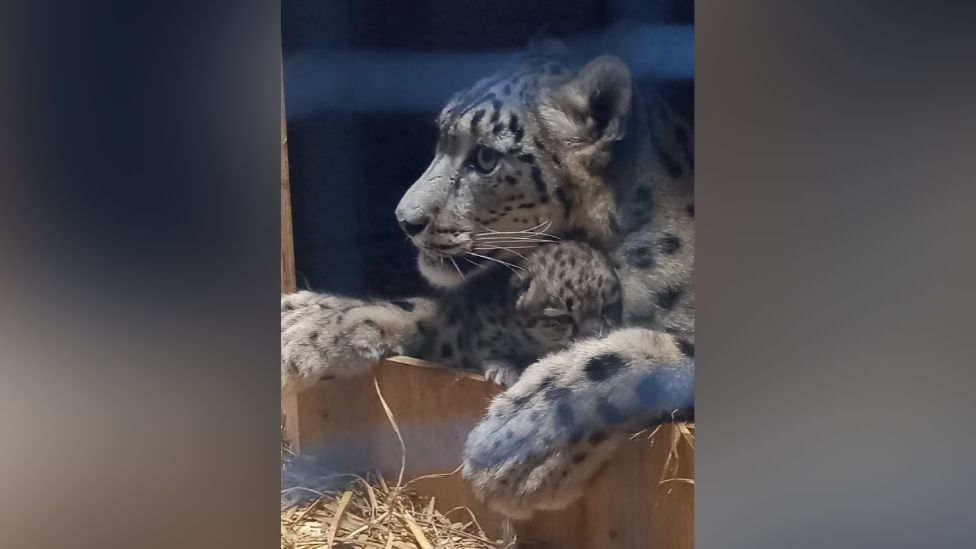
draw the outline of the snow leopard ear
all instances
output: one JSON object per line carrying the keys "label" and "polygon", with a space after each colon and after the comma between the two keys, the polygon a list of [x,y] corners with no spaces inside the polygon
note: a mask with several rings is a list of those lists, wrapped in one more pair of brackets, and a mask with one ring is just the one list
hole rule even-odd
{"label": "snow leopard ear", "polygon": [[575,77],[555,87],[551,91],[542,114],[550,130],[568,143],[584,146],[616,141],[624,138],[627,118],[630,113],[632,94],[630,71],[623,61],[613,56],[601,56],[591,61],[579,71]]}

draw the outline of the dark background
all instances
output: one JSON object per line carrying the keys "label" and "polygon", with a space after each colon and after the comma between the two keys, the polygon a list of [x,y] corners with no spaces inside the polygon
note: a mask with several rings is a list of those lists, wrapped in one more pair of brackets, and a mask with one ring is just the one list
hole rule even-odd
{"label": "dark background", "polygon": [[297,283],[299,287],[351,295],[383,297],[422,293],[426,288],[415,266],[415,253],[396,225],[393,211],[402,194],[431,160],[437,135],[432,120],[451,94],[490,74],[536,36],[559,37],[579,56],[616,53],[630,63],[639,87],[654,87],[675,100],[676,106],[692,117],[693,3],[689,0],[654,1],[616,0],[573,0],[555,3],[514,0],[479,2],[449,0],[332,2],[287,0],[282,5],[282,37]]}

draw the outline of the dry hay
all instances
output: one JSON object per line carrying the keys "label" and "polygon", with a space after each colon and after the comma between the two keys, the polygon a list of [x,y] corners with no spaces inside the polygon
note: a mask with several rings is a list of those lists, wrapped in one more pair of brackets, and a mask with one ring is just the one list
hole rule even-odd
{"label": "dry hay", "polygon": [[[315,548],[444,549],[495,549],[515,546],[514,535],[507,535],[508,541],[489,538],[470,509],[458,507],[442,513],[436,509],[436,499],[421,497],[409,488],[414,481],[456,474],[460,468],[450,473],[421,476],[408,482],[403,483],[403,468],[406,450],[395,419],[374,379],[377,394],[401,445],[401,469],[396,484],[390,486],[380,474],[373,474],[366,477],[351,474],[337,475],[319,474],[310,476],[308,472],[315,462],[301,463],[307,457],[295,455],[287,441],[282,426],[282,448],[281,452],[283,483],[291,486],[282,491],[281,522],[281,549]],[[299,479],[283,479],[292,474],[292,468]]]}
{"label": "dry hay", "polygon": [[[431,549],[510,549],[519,545],[510,522],[506,522],[504,540],[493,539],[486,534],[471,510],[466,507],[458,507],[442,513],[436,509],[436,499],[423,497],[410,490],[410,485],[417,480],[456,474],[460,468],[450,473],[421,476],[404,484],[402,467],[397,482],[391,486],[379,475],[317,475],[310,483],[307,473],[302,483],[290,482],[289,488],[282,490],[281,521],[281,549],[323,548]],[[683,441],[693,452],[695,447],[694,424],[677,423],[671,431],[670,450],[661,474],[659,485],[678,482],[694,485],[694,479],[679,476],[680,463],[678,447]],[[300,463],[304,456],[295,456],[285,437],[282,427],[282,476],[287,475],[288,465]],[[399,440],[405,459],[405,450],[397,423],[374,378],[377,395]],[[659,426],[646,435],[656,443]],[[635,438],[647,432],[643,431],[631,437]]]}
{"label": "dry hay", "polygon": [[409,490],[408,486],[389,486],[380,476],[365,478],[355,476],[344,490],[319,492],[316,498],[309,502],[283,506],[281,517],[281,549],[316,548],[438,549],[443,548],[470,549],[495,549],[503,543],[499,540],[492,540],[486,535],[469,509],[457,508],[444,513],[437,511],[435,498],[421,498]]}

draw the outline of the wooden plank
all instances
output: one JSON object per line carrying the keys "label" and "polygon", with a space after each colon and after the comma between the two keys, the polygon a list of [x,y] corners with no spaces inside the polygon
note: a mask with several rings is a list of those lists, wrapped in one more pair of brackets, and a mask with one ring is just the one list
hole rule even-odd
{"label": "wooden plank", "polygon": [[284,96],[282,83],[282,93],[280,113],[280,161],[281,165],[280,172],[281,203],[280,208],[281,246],[281,294],[295,292],[296,286],[291,209],[289,164],[288,157]]}
{"label": "wooden plank", "polygon": [[[280,281],[282,294],[294,292],[296,288],[290,192],[290,179],[287,144],[287,138],[283,83],[282,78],[281,89],[280,118],[280,237]],[[282,419],[282,429],[285,437],[295,451],[299,450],[301,437],[299,434],[297,416],[298,400],[294,395],[283,399],[281,403]]]}
{"label": "wooden plank", "polygon": [[[624,444],[608,465],[593,480],[584,499],[564,510],[538,513],[532,520],[515,523],[520,539],[538,543],[530,547],[586,548],[601,547],[672,549],[693,549],[693,485],[685,482],[660,482],[677,427],[665,424],[649,439],[646,434]],[[467,434],[484,414],[489,402],[501,389],[473,375],[442,368],[414,359],[399,356],[378,366],[374,375],[404,437],[405,456],[404,479],[409,480],[425,474],[450,472],[458,466]],[[378,468],[391,483],[400,475],[401,453],[399,442],[379,402],[371,375],[358,378],[324,380],[299,398],[300,444],[304,452],[322,453],[338,470],[353,471]],[[459,474],[422,480],[410,485],[420,494],[437,497],[438,508],[443,511],[462,506],[469,507],[490,535],[501,536],[502,518],[479,503]],[[679,439],[677,475],[693,478],[693,449]]]}

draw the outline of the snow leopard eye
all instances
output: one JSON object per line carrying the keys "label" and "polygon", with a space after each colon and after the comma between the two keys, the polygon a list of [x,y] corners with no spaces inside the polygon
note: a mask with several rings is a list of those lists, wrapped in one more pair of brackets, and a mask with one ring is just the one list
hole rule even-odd
{"label": "snow leopard eye", "polygon": [[497,168],[500,157],[500,153],[494,149],[482,145],[478,145],[473,152],[471,159],[471,167],[477,172],[482,175],[489,175]]}

